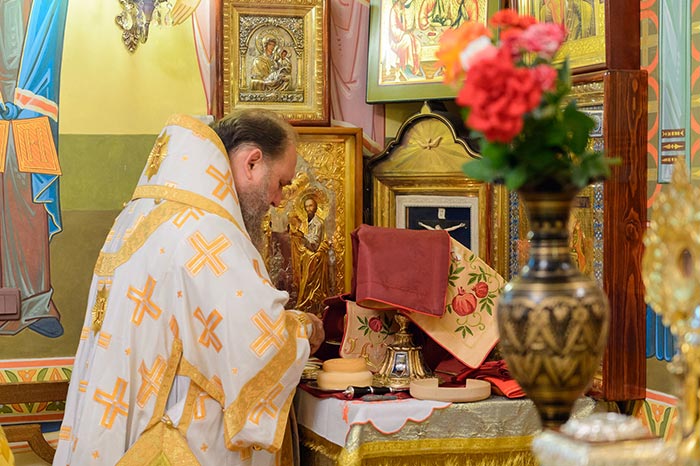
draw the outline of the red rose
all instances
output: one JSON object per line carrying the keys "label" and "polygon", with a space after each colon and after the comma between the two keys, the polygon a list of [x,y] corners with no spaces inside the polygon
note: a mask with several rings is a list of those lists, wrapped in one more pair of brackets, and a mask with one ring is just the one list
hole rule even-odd
{"label": "red rose", "polygon": [[369,321],[368,325],[370,329],[374,331],[375,332],[379,332],[383,329],[383,325],[381,321],[378,317],[372,317]]}
{"label": "red rose", "polygon": [[532,52],[536,53],[541,57],[550,60],[558,51],[566,36],[566,30],[563,25],[556,23],[538,23],[529,27],[519,35],[518,40],[520,47],[528,52]]}
{"label": "red rose", "polygon": [[514,9],[502,9],[495,13],[489,21],[491,25],[506,31],[513,29],[518,29],[523,30],[538,22],[533,16],[527,15],[519,15]]}
{"label": "red rose", "polygon": [[476,297],[480,299],[485,297],[488,295],[489,291],[488,285],[484,282],[479,282],[473,287],[473,291],[476,296]]}
{"label": "red rose", "polygon": [[469,107],[468,126],[483,133],[489,141],[508,143],[523,129],[523,115],[539,105],[542,95],[542,87],[533,70],[529,68],[515,66],[508,50],[502,49],[496,54],[487,54],[473,63],[456,100],[457,104]]}
{"label": "red rose", "polygon": [[458,291],[458,295],[455,296],[452,301],[452,307],[456,313],[460,316],[465,316],[470,314],[474,312],[476,308],[477,302],[476,298],[472,293],[467,294],[463,288],[459,286]]}

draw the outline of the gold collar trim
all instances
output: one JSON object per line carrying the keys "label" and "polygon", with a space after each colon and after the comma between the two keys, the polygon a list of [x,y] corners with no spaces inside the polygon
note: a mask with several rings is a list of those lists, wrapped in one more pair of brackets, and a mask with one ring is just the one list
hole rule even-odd
{"label": "gold collar trim", "polygon": [[199,194],[193,192],[171,187],[156,185],[140,185],[135,190],[132,199],[147,198],[158,200],[167,200],[204,210],[217,215],[231,222],[249,239],[247,232],[237,221],[229,211],[219,204],[214,201]]}
{"label": "gold collar trim", "polygon": [[228,158],[226,149],[221,140],[213,129],[201,121],[191,116],[183,114],[174,114],[167,119],[166,126],[179,126],[188,130],[195,134],[198,138],[207,140],[214,144],[220,151],[222,155]]}

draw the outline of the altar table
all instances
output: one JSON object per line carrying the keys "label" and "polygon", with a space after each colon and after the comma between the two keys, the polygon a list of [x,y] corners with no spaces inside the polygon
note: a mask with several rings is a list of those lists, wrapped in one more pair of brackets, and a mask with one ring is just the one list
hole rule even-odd
{"label": "altar table", "polygon": [[[532,436],[541,430],[534,406],[529,399],[513,400],[497,396],[479,402],[465,403],[448,403],[408,398],[398,400],[369,402],[357,400],[343,400],[335,398],[318,398],[299,388],[295,400],[295,407],[302,450],[301,463],[306,466],[381,466],[456,465],[503,466],[514,465],[533,466],[538,465],[530,450]],[[589,398],[581,398],[575,405],[573,417],[585,417],[594,411],[606,409]]]}

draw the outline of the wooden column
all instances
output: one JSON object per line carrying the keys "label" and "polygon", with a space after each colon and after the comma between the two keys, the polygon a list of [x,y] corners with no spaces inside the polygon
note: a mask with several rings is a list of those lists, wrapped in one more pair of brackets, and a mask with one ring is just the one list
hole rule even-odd
{"label": "wooden column", "polygon": [[645,348],[646,330],[644,289],[641,277],[642,237],[646,227],[647,81],[647,72],[640,70],[640,6],[638,0],[615,0],[605,2],[606,62],[604,77],[604,142],[607,155],[621,159],[621,164],[613,168],[611,177],[604,185],[604,286],[611,304],[611,323],[609,341],[603,360],[603,395],[605,399],[619,401],[645,398],[646,385],[646,363]]}
{"label": "wooden column", "polygon": [[608,70],[604,76],[604,133],[605,149],[608,156],[620,158],[621,164],[613,168],[611,178],[604,183],[604,287],[610,301],[611,313],[611,322],[608,346],[603,359],[603,395],[605,399],[617,401],[645,398],[646,384],[646,362],[645,347],[646,329],[644,291],[641,275],[641,262],[643,250],[642,238],[646,224],[646,194],[647,75],[645,70]]}

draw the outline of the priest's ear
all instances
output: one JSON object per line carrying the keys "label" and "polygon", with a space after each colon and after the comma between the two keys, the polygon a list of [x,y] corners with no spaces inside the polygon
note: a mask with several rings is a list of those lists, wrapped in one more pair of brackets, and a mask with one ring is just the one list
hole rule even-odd
{"label": "priest's ear", "polygon": [[244,145],[235,149],[230,152],[230,162],[235,184],[238,186],[240,182],[246,183],[253,182],[264,175],[264,160],[262,151],[257,146],[251,145]]}

